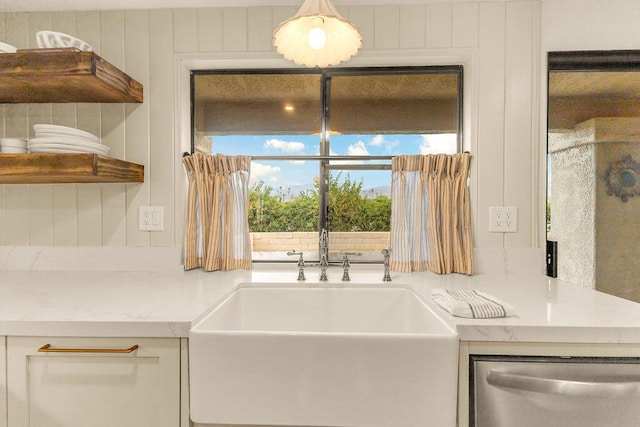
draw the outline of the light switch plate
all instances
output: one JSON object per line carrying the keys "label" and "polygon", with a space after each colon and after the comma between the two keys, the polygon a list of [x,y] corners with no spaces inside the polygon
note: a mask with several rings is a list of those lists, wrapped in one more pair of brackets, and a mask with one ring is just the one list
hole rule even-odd
{"label": "light switch plate", "polygon": [[512,233],[517,232],[517,207],[490,207],[490,232],[503,232]]}
{"label": "light switch plate", "polygon": [[140,206],[139,211],[139,230],[144,231],[164,231],[164,207],[160,206]]}

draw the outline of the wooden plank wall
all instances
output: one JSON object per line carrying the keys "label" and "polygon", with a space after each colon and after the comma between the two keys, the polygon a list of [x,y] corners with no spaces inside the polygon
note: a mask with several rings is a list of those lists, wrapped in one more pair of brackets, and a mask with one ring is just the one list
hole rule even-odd
{"label": "wooden plank wall", "polygon": [[[0,185],[0,245],[180,247],[182,239],[176,234],[182,220],[181,206],[176,206],[176,180],[184,179],[175,168],[175,157],[180,155],[174,137],[175,53],[256,52],[272,51],[271,34],[277,24],[295,13],[296,7],[232,7],[226,8],[17,13],[0,13],[0,39],[21,48],[34,47],[36,30],[51,29],[73,34],[93,45],[99,54],[144,84],[144,104],[80,104],[0,105],[0,135],[10,137],[33,137],[32,124],[50,123],[74,126],[100,135],[115,157],[145,164],[145,184]],[[538,227],[543,226],[538,199],[538,175],[537,110],[539,7],[538,1],[443,2],[396,6],[341,6],[339,11],[358,26],[364,34],[363,53],[407,51],[438,55],[471,53],[473,60],[468,81],[472,87],[464,87],[471,95],[471,125],[464,130],[471,133],[471,150],[474,155],[472,174],[475,246],[481,248],[538,248]],[[488,233],[489,206],[514,205],[519,208],[519,229],[516,234]],[[141,204],[165,206],[165,231],[152,233],[137,231],[138,208]]]}

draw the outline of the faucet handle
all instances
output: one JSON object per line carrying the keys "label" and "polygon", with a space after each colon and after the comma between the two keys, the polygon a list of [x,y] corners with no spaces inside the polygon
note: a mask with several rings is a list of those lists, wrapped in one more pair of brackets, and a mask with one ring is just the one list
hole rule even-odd
{"label": "faucet handle", "polygon": [[344,252],[342,256],[343,262],[343,266],[349,267],[349,256],[359,256],[363,255],[359,252]]}
{"label": "faucet handle", "polygon": [[299,252],[294,250],[286,253],[289,256],[299,255],[298,266],[304,266],[303,252]]}
{"label": "faucet handle", "polygon": [[348,257],[351,256],[359,256],[362,254],[358,252],[344,252],[342,258],[343,259],[342,266],[344,270],[343,274],[342,281],[350,281],[349,272],[350,262]]}
{"label": "faucet handle", "polygon": [[382,249],[381,252],[383,254],[384,258],[384,273],[383,280],[384,282],[388,282],[392,280],[390,276],[390,255],[392,251],[393,250],[389,247]]}
{"label": "faucet handle", "polygon": [[298,276],[297,280],[300,281],[305,281],[306,279],[304,273],[304,268],[305,266],[303,256],[303,252],[298,252],[294,250],[295,251],[291,251],[287,252],[287,256],[299,255],[299,258],[297,263],[298,271]]}

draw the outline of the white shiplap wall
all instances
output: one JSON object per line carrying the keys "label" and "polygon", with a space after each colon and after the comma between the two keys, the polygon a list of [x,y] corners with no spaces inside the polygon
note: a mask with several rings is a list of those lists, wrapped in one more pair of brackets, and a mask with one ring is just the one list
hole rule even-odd
{"label": "white shiplap wall", "polygon": [[[261,53],[278,58],[271,45],[271,34],[275,26],[295,13],[296,7],[232,7],[228,8],[18,13],[0,13],[0,40],[21,47],[35,47],[35,31],[43,29],[52,29],[74,34],[93,45],[100,55],[144,84],[144,104],[62,104],[0,105],[1,135],[18,137],[32,136],[31,126],[36,123],[51,123],[75,126],[100,135],[116,157],[145,164],[145,184],[7,185],[0,185],[0,246],[46,246],[181,247],[182,206],[177,203],[183,177],[176,161],[180,148],[174,137],[177,124],[174,119],[176,95],[175,57],[182,54]],[[538,204],[538,63],[539,3],[535,1],[457,2],[451,2],[382,6],[341,6],[340,12],[359,26],[364,35],[362,55],[386,55],[404,51],[436,56],[464,53],[472,59],[465,91],[469,93],[470,113],[465,127],[473,156],[472,181],[475,239],[477,248],[537,248],[540,223]],[[519,208],[519,232],[507,235],[487,232],[489,206],[514,205]],[[151,233],[137,231],[138,208],[141,204],[165,206],[165,231]]]}

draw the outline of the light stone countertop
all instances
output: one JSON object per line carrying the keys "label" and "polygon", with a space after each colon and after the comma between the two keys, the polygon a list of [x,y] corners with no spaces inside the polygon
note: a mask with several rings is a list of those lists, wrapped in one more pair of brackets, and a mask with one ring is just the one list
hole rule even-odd
{"label": "light stone countertop", "polygon": [[[256,285],[282,283],[299,286],[325,286],[318,282],[318,268],[306,268],[307,281],[301,284],[296,283],[297,271],[295,264],[282,264],[256,264],[252,271],[206,272],[201,270],[170,272],[74,272],[0,271],[0,335],[16,336],[167,337],[187,337],[192,324],[197,321],[238,285],[249,283]],[[456,330],[462,341],[562,342],[567,343],[640,343],[640,304],[635,303],[539,275],[437,275],[429,273],[402,274],[393,272],[391,284],[382,282],[383,270],[382,265],[353,265],[349,284],[341,283],[342,270],[336,266],[328,269],[329,285],[355,287],[359,285],[382,286],[411,286],[437,314]],[[515,306],[516,316],[487,320],[454,318],[430,301],[430,290],[440,288],[473,289],[487,292]]]}

